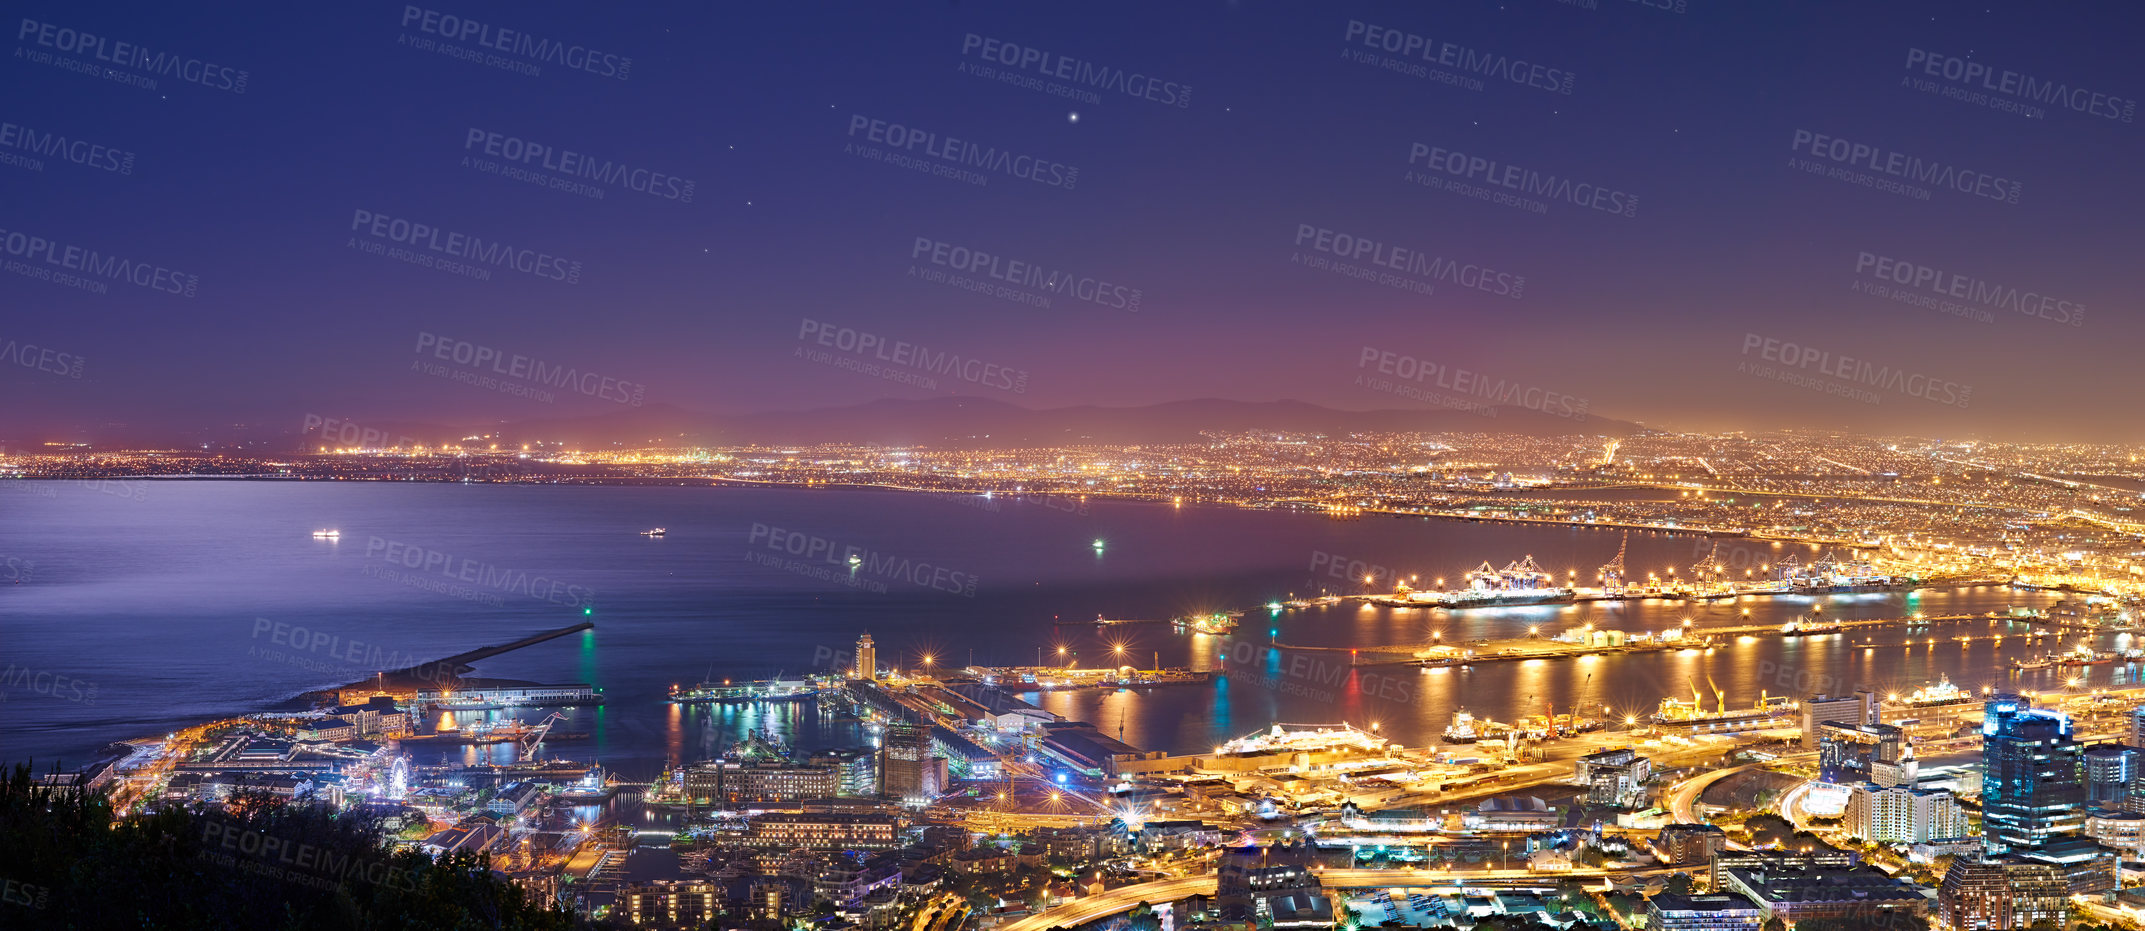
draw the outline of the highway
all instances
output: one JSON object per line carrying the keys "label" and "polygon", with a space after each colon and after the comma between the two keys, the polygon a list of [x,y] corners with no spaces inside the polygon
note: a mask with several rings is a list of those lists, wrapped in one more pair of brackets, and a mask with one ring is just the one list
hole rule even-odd
{"label": "highway", "polygon": [[[1416,869],[1352,869],[1318,868],[1313,870],[1327,889],[1467,887],[1488,886],[1552,886],[1565,879],[1600,879],[1606,872],[1579,870],[1568,872],[1538,873],[1522,869],[1510,869],[1460,872]],[[1215,895],[1217,883],[1215,876],[1208,874],[1130,885],[1073,901],[1027,916],[1002,927],[998,931],[1047,931],[1054,927],[1073,927],[1126,911],[1142,902],[1157,905],[1197,895]],[[1673,867],[1615,871],[1618,877],[1664,875],[1678,871]],[[1341,903],[1335,902],[1337,914]]]}
{"label": "highway", "polygon": [[1667,795],[1668,808],[1676,823],[1692,824],[1701,823],[1694,810],[1694,804],[1703,791],[1714,783],[1731,775],[1755,768],[1758,764],[1747,764],[1733,768],[1711,771],[1685,780],[1673,786]]}

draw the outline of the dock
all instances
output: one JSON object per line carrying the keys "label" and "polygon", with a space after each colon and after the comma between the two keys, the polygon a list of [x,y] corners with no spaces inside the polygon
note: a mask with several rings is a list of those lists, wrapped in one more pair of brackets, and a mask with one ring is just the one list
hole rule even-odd
{"label": "dock", "polygon": [[[1367,647],[1288,644],[1277,640],[1270,643],[1273,648],[1299,652],[1348,652],[1356,665],[1417,665],[1431,668],[1454,667],[1479,663],[1550,659],[1572,659],[1588,656],[1677,651],[1708,648],[1724,637],[1757,636],[1786,636],[1779,624],[1690,627],[1680,638],[1660,640],[1644,639],[1615,643],[1574,643],[1551,639],[1521,638],[1450,643],[1438,642]],[[2045,623],[2046,618],[1995,614],[1961,614],[1928,617],[1830,620],[1824,623],[1841,629],[1832,633],[1802,635],[1817,638],[1837,635],[1851,629],[1896,626],[1912,627],[1979,620]],[[2047,636],[2039,633],[2025,633],[2018,637]]]}
{"label": "dock", "polygon": [[312,694],[317,698],[330,698],[339,701],[351,694],[362,696],[382,693],[414,699],[416,692],[421,689],[460,688],[463,676],[474,670],[474,663],[495,656],[594,628],[594,621],[582,621],[572,625],[538,633],[507,643],[478,648],[428,663],[394,670],[384,670],[375,676],[332,689]]}

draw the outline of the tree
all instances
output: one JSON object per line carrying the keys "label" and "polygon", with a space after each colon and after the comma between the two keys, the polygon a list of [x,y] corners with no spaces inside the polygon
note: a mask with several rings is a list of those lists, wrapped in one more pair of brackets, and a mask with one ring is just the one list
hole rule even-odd
{"label": "tree", "polygon": [[1682,896],[1691,894],[1694,883],[1693,878],[1686,873],[1678,872],[1669,876],[1665,882],[1666,890],[1671,894]]}
{"label": "tree", "polygon": [[248,928],[357,929],[361,928],[482,927],[520,931],[563,931],[577,926],[570,912],[536,906],[521,889],[492,874],[488,859],[467,853],[434,860],[418,852],[394,849],[375,819],[259,796],[245,796],[229,807],[193,806],[120,819],[104,791],[42,785],[25,764],[0,781],[0,875],[37,890],[47,907],[10,907],[3,921],[10,929],[155,927],[171,929]]}

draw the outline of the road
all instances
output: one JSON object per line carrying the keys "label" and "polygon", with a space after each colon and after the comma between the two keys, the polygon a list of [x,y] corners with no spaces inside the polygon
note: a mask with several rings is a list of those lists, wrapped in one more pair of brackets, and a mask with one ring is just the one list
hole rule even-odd
{"label": "road", "polygon": [[[1206,874],[1125,886],[1047,909],[1005,925],[998,931],[1047,931],[1054,927],[1073,927],[1126,911],[1144,901],[1154,906],[1196,895],[1214,895],[1217,884],[1214,874]],[[1320,868],[1313,870],[1327,889],[1408,888],[1526,885],[1552,886],[1565,879],[1601,879],[1605,871],[1538,873],[1522,869],[1468,871]],[[1677,867],[1615,871],[1618,878],[1674,873]]]}
{"label": "road", "polygon": [[1668,809],[1677,823],[1690,824],[1701,823],[1694,810],[1694,804],[1704,790],[1723,778],[1755,768],[1758,764],[1747,764],[1727,769],[1707,772],[1675,784],[1667,795]]}

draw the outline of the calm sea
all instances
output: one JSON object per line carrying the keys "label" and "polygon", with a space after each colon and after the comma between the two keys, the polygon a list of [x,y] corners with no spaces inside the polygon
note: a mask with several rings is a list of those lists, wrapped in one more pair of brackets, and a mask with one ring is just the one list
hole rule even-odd
{"label": "calm sea", "polygon": [[[1531,555],[1547,570],[1589,580],[1626,536],[1614,531],[1391,518],[1339,521],[1296,513],[1158,504],[778,488],[535,486],[255,481],[144,481],[115,486],[10,482],[0,496],[0,759],[77,762],[112,740],[158,734],[185,723],[282,706],[301,692],[593,617],[597,628],[482,662],[478,675],[600,686],[609,704],[574,712],[560,730],[590,735],[552,748],[641,778],[755,728],[810,746],[854,744],[853,731],[804,707],[677,709],[661,700],[671,683],[760,678],[846,666],[858,634],[872,633],[884,664],[1027,664],[1065,654],[1079,663],[1188,664],[1225,673],[1212,685],[1038,696],[1038,703],[1155,750],[1194,751],[1273,723],[1375,722],[1402,743],[1428,743],[1458,708],[1501,720],[1577,703],[1642,714],[1664,697],[1718,688],[1737,706],[1771,694],[1872,687],[1908,691],[1947,673],[1958,685],[2060,686],[2053,674],[2008,672],[2005,659],[2045,650],[2016,638],[1959,644],[1954,635],[2025,628],[1983,621],[1906,633],[1733,641],[1710,652],[1477,665],[1472,671],[1347,666],[1347,653],[1275,651],[1268,643],[1363,646],[1550,632],[1584,623],[1629,630],[1784,621],[1811,609],[1810,599],[1517,608],[1449,614],[1354,605],[1272,614],[1256,606],[1295,595],[1362,590],[1355,572],[1417,574],[1423,582]],[[1979,612],[2052,603],[2053,597],[1991,588],[1825,598],[1826,612],[1843,618]],[[1666,533],[1628,535],[1632,571],[1687,570],[1714,542]],[[1187,636],[1153,624],[1097,630],[1094,617],[1153,619],[1222,608],[1253,608],[1234,637]],[[1717,558],[1753,571],[1793,549],[1725,540]],[[2089,684],[2130,681],[2137,672],[2106,665],[2088,670]]]}

